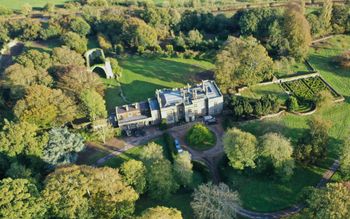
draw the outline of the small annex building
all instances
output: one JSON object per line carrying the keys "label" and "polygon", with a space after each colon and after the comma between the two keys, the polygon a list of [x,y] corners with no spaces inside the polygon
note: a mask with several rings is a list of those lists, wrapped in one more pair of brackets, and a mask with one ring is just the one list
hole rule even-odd
{"label": "small annex building", "polygon": [[209,115],[217,115],[222,112],[224,103],[223,96],[215,81],[207,80],[193,86],[188,85],[184,88],[164,89],[156,90],[155,94],[155,98],[151,98],[146,101],[120,106],[116,107],[116,117],[119,127],[124,130],[133,129],[151,125],[155,125],[160,123],[163,118],[169,125],[181,121],[190,122],[195,120],[196,118]]}

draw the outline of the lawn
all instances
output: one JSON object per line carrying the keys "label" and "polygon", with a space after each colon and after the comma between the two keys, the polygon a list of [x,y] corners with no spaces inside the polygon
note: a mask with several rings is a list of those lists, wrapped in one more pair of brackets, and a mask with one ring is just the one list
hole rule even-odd
{"label": "lawn", "polygon": [[241,92],[241,95],[245,97],[256,99],[260,99],[263,96],[269,94],[276,95],[281,103],[284,103],[288,96],[284,90],[283,90],[279,84],[269,84],[271,85],[257,86],[257,85],[249,87]]}
{"label": "lawn", "polygon": [[213,68],[213,64],[207,61],[190,59],[172,58],[146,58],[138,56],[131,56],[119,59],[120,66],[123,68],[122,76],[119,80],[121,87],[115,82],[110,81],[107,89],[105,93],[105,96],[107,104],[107,108],[109,111],[113,110],[115,106],[120,105],[125,103],[119,94],[121,88],[128,102],[135,102],[145,100],[148,98],[154,97],[156,89],[166,88],[181,87],[185,86],[188,83],[192,83],[196,81],[196,73],[202,72]]}
{"label": "lawn", "polygon": [[22,6],[27,3],[31,5],[33,7],[42,7],[49,2],[56,5],[62,5],[66,2],[67,2],[72,0],[0,0],[0,5],[4,6],[11,9],[21,9]]}
{"label": "lawn", "polygon": [[[334,159],[338,158],[341,146],[345,138],[347,138],[350,130],[350,106],[349,102],[350,90],[350,72],[339,68],[333,61],[333,58],[346,50],[350,49],[350,36],[337,36],[321,44],[317,45],[310,50],[309,60],[313,66],[317,69],[325,80],[337,91],[346,98],[344,103],[335,104],[334,106],[320,110],[315,114],[333,122],[333,126],[329,131],[330,137],[330,141],[327,158],[316,166],[304,167],[297,165],[294,176],[290,181],[285,183],[263,177],[251,176],[247,176],[236,172],[227,166],[223,173],[227,178],[226,183],[230,185],[234,189],[238,190],[244,206],[249,209],[260,211],[273,211],[282,209],[290,206],[296,203],[304,187],[315,185],[319,181],[324,170],[330,166]],[[299,116],[291,114],[262,121],[252,121],[235,125],[244,131],[248,131],[258,136],[268,132],[279,132],[291,139],[293,146],[297,141],[305,132],[307,128],[307,120],[313,116]],[[271,88],[271,92],[275,93],[275,88]],[[334,180],[340,180],[339,176]]]}

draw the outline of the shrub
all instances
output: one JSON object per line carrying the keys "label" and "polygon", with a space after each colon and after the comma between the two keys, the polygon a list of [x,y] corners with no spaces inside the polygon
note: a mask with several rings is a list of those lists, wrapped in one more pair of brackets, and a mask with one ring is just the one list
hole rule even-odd
{"label": "shrub", "polygon": [[198,123],[197,123],[189,130],[186,136],[186,138],[189,144],[197,149],[204,150],[202,149],[207,149],[214,145],[216,140],[214,133],[208,129],[205,125]]}
{"label": "shrub", "polygon": [[162,119],[160,124],[159,125],[159,129],[162,130],[166,130],[168,127],[166,119]]}
{"label": "shrub", "polygon": [[299,106],[297,98],[293,97],[295,96],[290,96],[286,101],[287,110],[290,112],[296,111],[299,107]]}

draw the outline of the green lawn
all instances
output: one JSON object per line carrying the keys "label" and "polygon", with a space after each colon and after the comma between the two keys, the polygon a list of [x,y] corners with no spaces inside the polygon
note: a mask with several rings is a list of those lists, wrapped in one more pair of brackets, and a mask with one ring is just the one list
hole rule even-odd
{"label": "green lawn", "polygon": [[[346,98],[346,102],[337,104],[329,108],[319,110],[316,114],[328,120],[332,121],[333,125],[330,131],[330,141],[327,159],[315,166],[306,168],[298,165],[291,181],[285,183],[263,177],[251,176],[242,175],[227,167],[224,172],[227,177],[226,183],[239,191],[244,207],[254,210],[261,211],[273,211],[282,209],[295,204],[303,188],[314,185],[319,181],[324,170],[330,166],[334,159],[338,157],[343,140],[348,137],[350,129],[350,105],[349,101],[350,91],[350,72],[341,69],[333,63],[333,58],[346,50],[350,49],[350,36],[337,36],[318,46],[310,51],[309,61],[332,86],[341,94]],[[261,121],[254,121],[235,125],[243,130],[248,131],[258,136],[262,135],[267,132],[280,132],[291,140],[295,146],[297,139],[301,137],[307,128],[307,120],[313,116],[300,116],[289,114],[288,115]],[[275,93],[275,88],[271,88],[271,92]],[[257,89],[257,97],[261,91]],[[339,180],[341,176],[337,176],[335,180]],[[253,95],[249,93],[245,95]]]}
{"label": "green lawn", "polygon": [[121,87],[114,81],[109,81],[109,85],[105,93],[105,96],[107,104],[107,108],[109,111],[113,110],[115,106],[120,105],[125,103],[119,94],[121,88],[122,90],[128,102],[135,102],[145,100],[148,98],[154,97],[156,89],[166,88],[181,87],[185,86],[188,83],[192,83],[196,81],[195,77],[196,73],[205,71],[213,68],[213,64],[209,62],[200,60],[175,58],[146,58],[138,56],[128,56],[130,57],[118,59],[120,65],[123,69],[122,76],[119,80]]}
{"label": "green lawn", "polygon": [[246,89],[241,92],[241,95],[245,97],[257,99],[260,99],[263,95],[272,94],[277,96],[281,103],[284,103],[288,96],[284,90],[277,84],[269,84],[271,85],[259,86],[252,86]]}
{"label": "green lawn", "polygon": [[50,2],[56,5],[62,5],[66,2],[70,1],[72,0],[0,0],[0,5],[4,6],[11,9],[21,9],[22,6],[27,3],[31,5],[33,7],[42,7],[49,2]]}

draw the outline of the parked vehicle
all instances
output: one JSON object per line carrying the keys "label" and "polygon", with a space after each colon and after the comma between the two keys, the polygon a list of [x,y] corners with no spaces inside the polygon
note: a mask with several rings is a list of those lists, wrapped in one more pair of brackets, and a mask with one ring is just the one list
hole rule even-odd
{"label": "parked vehicle", "polygon": [[203,122],[207,125],[216,124],[217,122],[216,118],[212,116],[208,115],[210,116],[204,116],[203,118]]}
{"label": "parked vehicle", "polygon": [[180,145],[179,141],[176,139],[174,140],[176,141],[174,141],[176,149],[178,153],[182,153],[183,151],[183,150]]}

